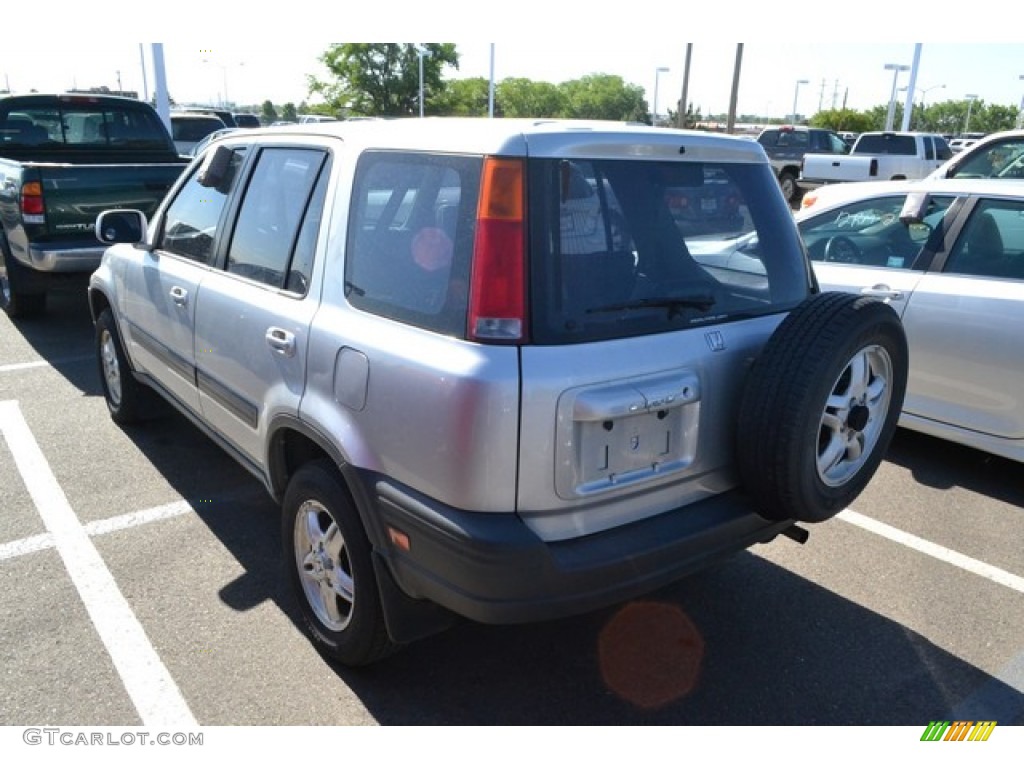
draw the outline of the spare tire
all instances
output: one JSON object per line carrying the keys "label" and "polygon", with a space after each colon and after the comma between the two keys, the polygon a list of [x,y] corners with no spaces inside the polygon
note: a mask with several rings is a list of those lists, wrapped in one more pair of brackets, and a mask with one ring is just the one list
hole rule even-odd
{"label": "spare tire", "polygon": [[762,516],[770,520],[825,521],[849,505],[863,490],[878,467],[895,432],[906,389],[909,357],[905,332],[896,311],[880,300],[851,294],[828,292],[812,296],[800,305],[781,323],[751,367],[741,400],[737,430],[737,456],[740,479]]}

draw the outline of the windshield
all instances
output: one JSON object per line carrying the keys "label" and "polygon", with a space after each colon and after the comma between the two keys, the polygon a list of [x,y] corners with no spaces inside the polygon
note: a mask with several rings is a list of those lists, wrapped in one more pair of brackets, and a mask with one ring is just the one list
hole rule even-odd
{"label": "windshield", "polygon": [[617,160],[531,160],[529,203],[531,226],[531,302],[533,342],[542,344],[606,339],[671,330],[789,309],[806,296],[809,278],[803,248],[769,166],[756,164]]}

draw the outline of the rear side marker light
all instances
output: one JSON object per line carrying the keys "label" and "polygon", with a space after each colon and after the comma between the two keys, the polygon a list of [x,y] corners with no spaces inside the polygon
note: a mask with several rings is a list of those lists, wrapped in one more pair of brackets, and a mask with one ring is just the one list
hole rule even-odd
{"label": "rear side marker light", "polygon": [[389,539],[392,545],[401,550],[407,552],[411,550],[411,544],[409,536],[405,533],[393,527],[389,526],[387,528]]}

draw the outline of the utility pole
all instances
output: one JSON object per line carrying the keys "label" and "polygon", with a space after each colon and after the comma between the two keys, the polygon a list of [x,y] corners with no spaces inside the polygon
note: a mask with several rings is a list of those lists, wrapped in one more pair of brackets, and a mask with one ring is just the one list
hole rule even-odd
{"label": "utility pole", "polygon": [[738,43],[737,45],[733,79],[727,123],[726,129],[728,134],[732,134],[734,130],[736,118],[736,110],[743,49],[743,43]]}
{"label": "utility pole", "polygon": [[689,78],[693,43],[688,43],[686,47],[686,51],[680,103],[677,115],[677,127],[681,129],[686,127],[686,115],[688,111],[688,84]]}

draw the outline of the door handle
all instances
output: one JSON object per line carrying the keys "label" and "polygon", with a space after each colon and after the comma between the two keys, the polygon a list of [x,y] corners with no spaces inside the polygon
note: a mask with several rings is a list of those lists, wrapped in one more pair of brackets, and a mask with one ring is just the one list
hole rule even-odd
{"label": "door handle", "polygon": [[862,288],[861,293],[862,295],[890,300],[899,300],[903,299],[904,295],[902,291],[890,288],[887,284],[878,284],[873,286]]}
{"label": "door handle", "polygon": [[296,343],[294,334],[283,329],[275,327],[271,327],[266,331],[265,338],[269,346],[276,352],[287,357],[293,357],[296,350]]}
{"label": "door handle", "polygon": [[169,293],[172,300],[176,305],[183,307],[187,305],[188,299],[188,291],[180,286],[175,286],[171,288]]}

